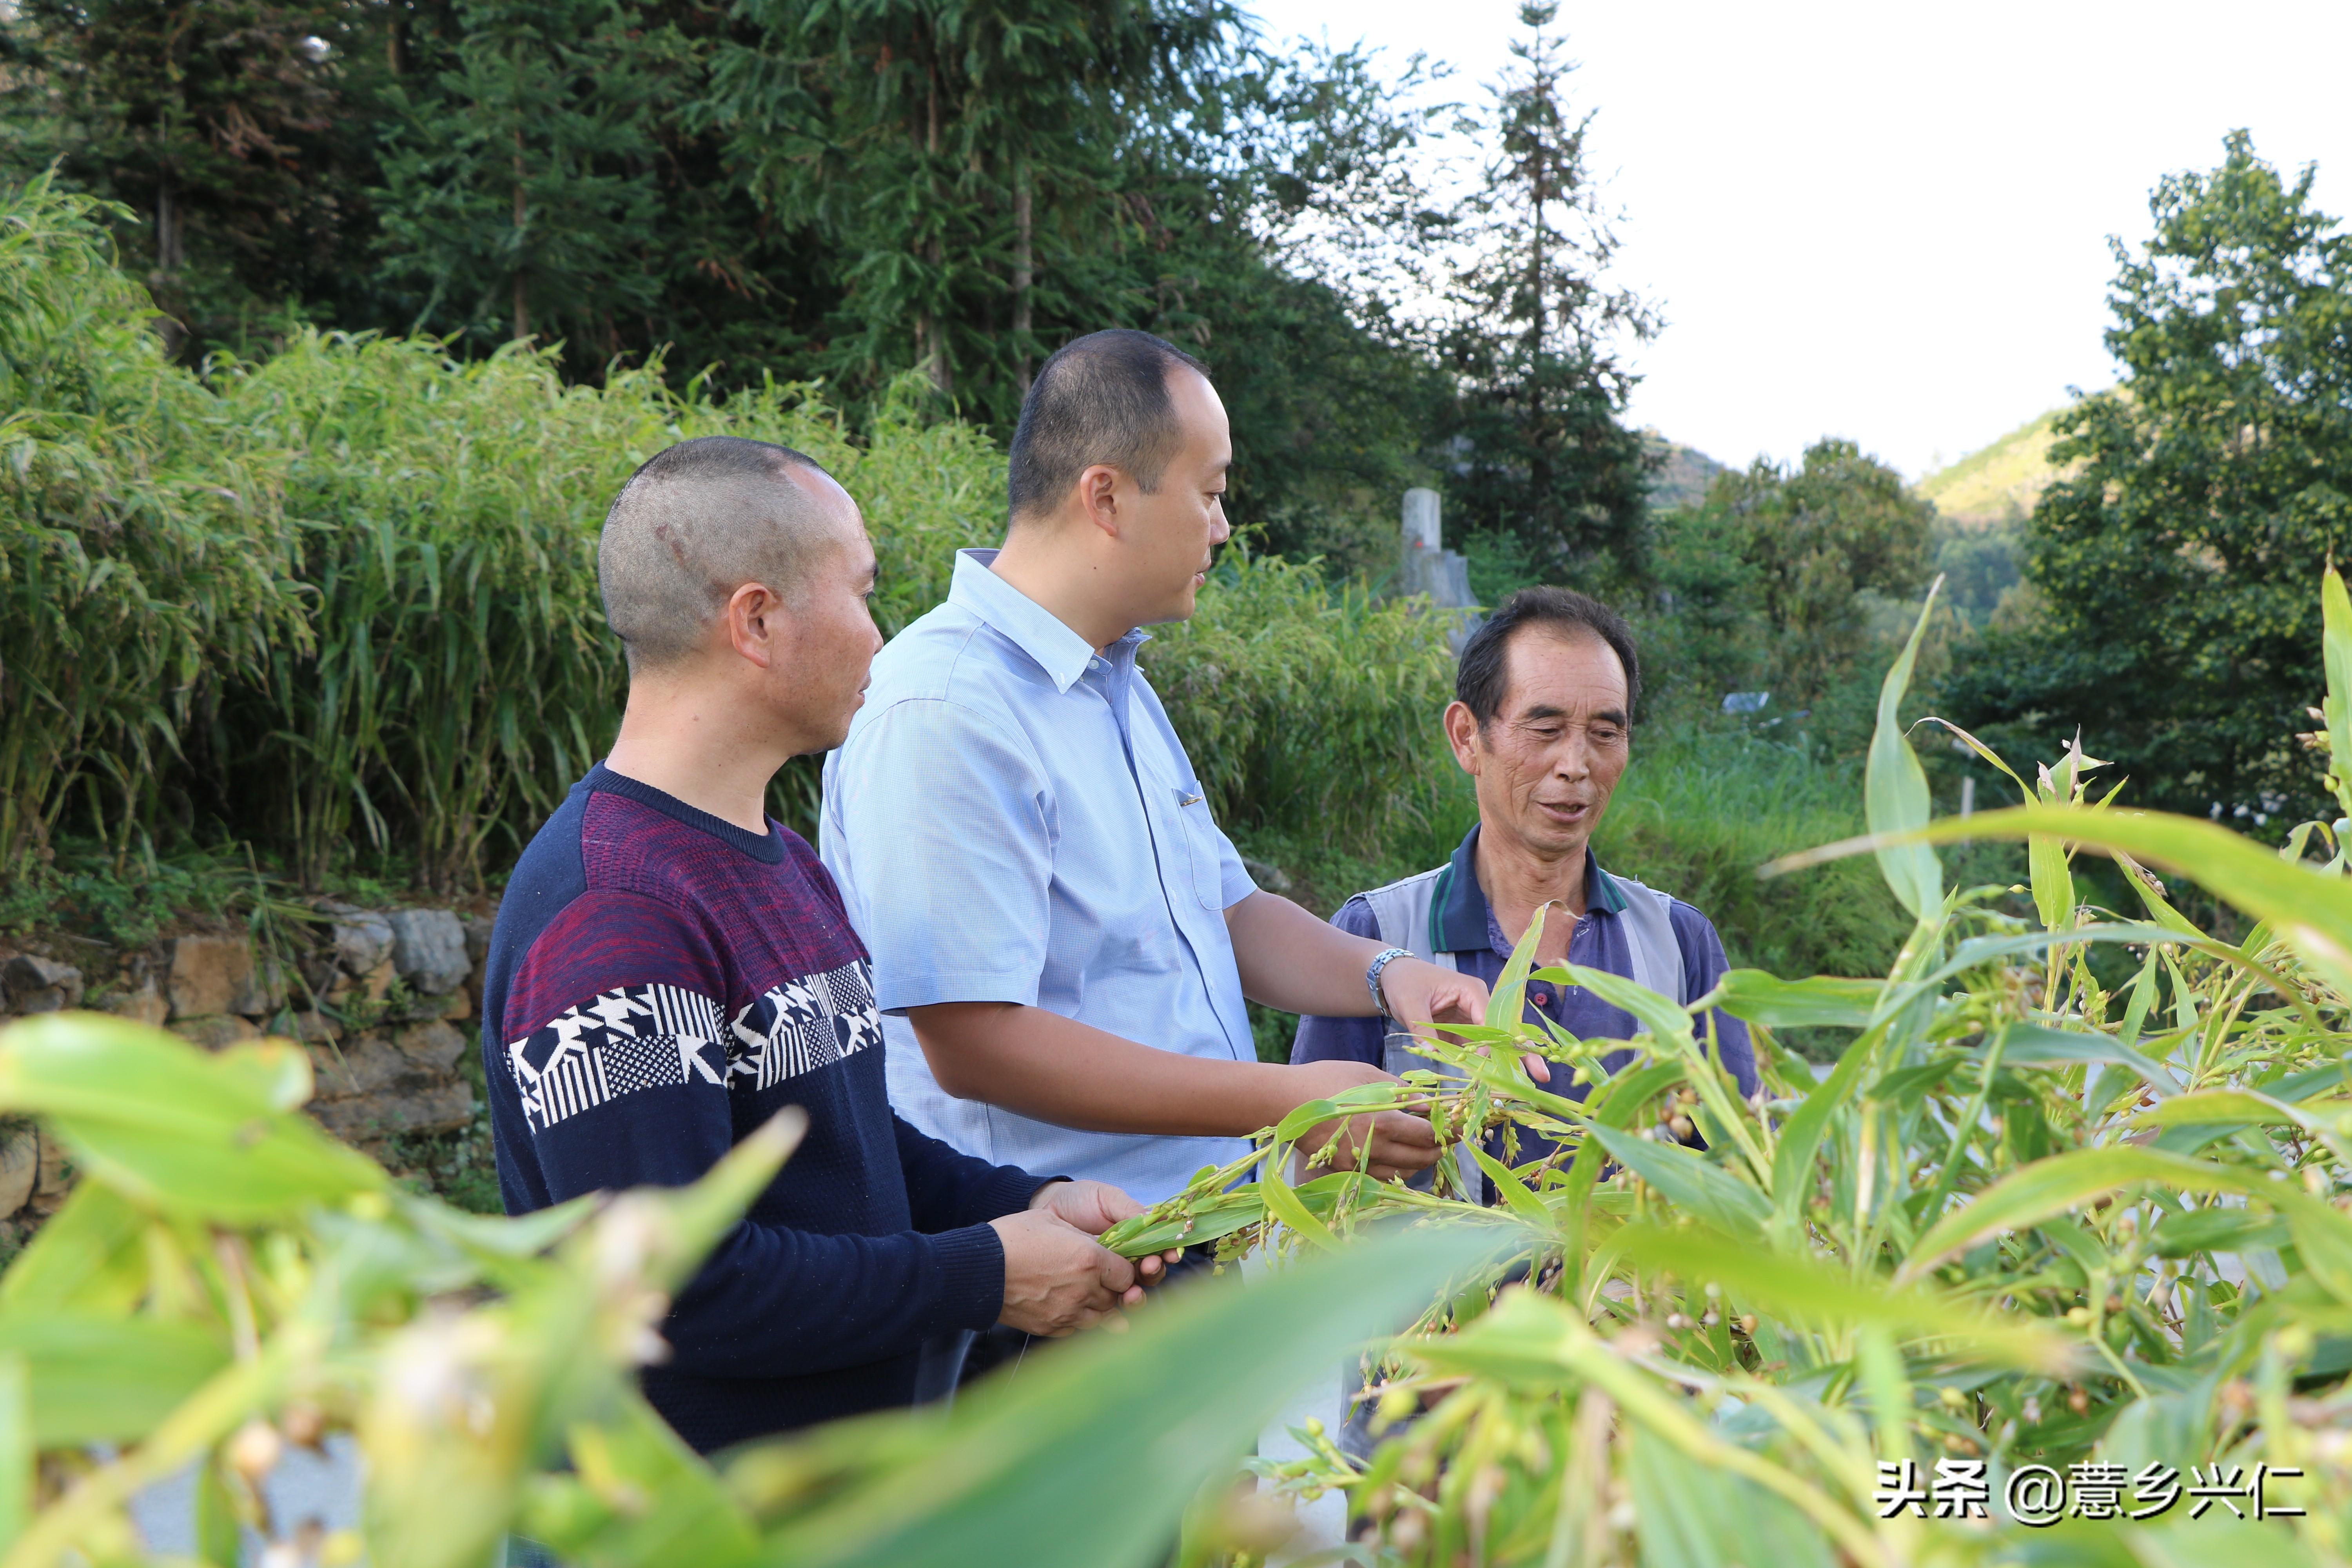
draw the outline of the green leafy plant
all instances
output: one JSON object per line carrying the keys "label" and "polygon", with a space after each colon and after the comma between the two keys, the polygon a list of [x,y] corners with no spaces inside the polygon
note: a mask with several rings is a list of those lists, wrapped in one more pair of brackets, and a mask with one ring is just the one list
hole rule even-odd
{"label": "green leafy plant", "polygon": [[[2124,811],[2094,790],[2095,762],[2075,750],[2025,784],[2019,808],[1931,825],[1924,780],[1895,716],[1918,634],[1887,678],[1864,789],[1871,835],[1784,864],[1870,852],[1914,924],[1885,978],[1786,980],[1743,969],[1685,1009],[1599,971],[1534,967],[1535,926],[1496,984],[1491,1023],[1425,1045],[1432,1068],[1300,1110],[1265,1134],[1255,1181],[1240,1161],[1106,1238],[1128,1252],[1214,1239],[1224,1255],[1308,1256],[1403,1222],[1509,1237],[1476,1282],[1454,1286],[1366,1368],[1369,1451],[1312,1428],[1307,1458],[1256,1466],[1264,1480],[1292,1493],[1344,1492],[1366,1561],[1432,1563],[2016,1561],[2106,1563],[2227,1562],[2255,1547],[2342,1561],[2352,1461],[2352,883],[2345,874],[2352,758],[2340,719],[2352,660],[2352,605],[2332,570],[2323,584],[2330,668],[2331,789],[2346,817],[2300,829],[2286,858],[2207,821]],[[2005,1482],[2027,1465],[2083,1465],[2133,1487],[2255,1475],[2270,1506],[2305,1510],[2252,1542],[2211,1508],[2103,1525],[2085,1519],[2048,1538],[2003,1506]],[[1296,1167],[1296,1140],[1318,1122],[1399,1104],[1426,1110],[1441,1136],[1433,1191]],[[1528,982],[1585,985],[1640,1020],[1633,1063],[1607,1073],[1604,1043],[1517,1021]],[[1998,913],[1984,889],[1948,889],[1933,845],[1972,836],[2025,840],[2038,922]],[[2149,866],[2184,873],[2261,923],[2241,942],[2213,939],[2179,913]],[[2084,847],[2116,856],[2143,905],[2129,917],[2080,900],[2071,858]],[[1743,1102],[1704,1021],[1719,1006],[1755,1028],[1763,1087]],[[1990,1518],[1934,1517],[1933,1460],[1979,1468]],[[1774,1046],[1775,1029],[1835,1026],[1851,1039],[1822,1078]],[[2136,973],[2110,990],[2089,961],[2102,948],[2133,955]],[[1547,1089],[1514,1065],[1530,1052],[1554,1063]]]}

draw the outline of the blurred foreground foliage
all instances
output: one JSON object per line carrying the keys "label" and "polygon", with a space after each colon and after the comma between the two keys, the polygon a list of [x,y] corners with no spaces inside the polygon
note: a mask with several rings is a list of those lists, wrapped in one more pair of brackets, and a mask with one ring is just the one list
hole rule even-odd
{"label": "blurred foreground foliage", "polygon": [[[1332,1357],[1403,1310],[1475,1251],[1463,1237],[1406,1237],[1261,1292],[1213,1292],[1156,1310],[1149,1332],[1100,1341],[941,1415],[885,1415],[736,1452],[716,1469],[686,1448],[635,1390],[634,1368],[664,1353],[657,1330],[670,1294],[770,1179],[800,1136],[797,1110],[758,1131],[692,1188],[586,1199],[516,1220],[471,1215],[400,1190],[375,1164],[328,1138],[297,1110],[311,1091],[308,1058],[289,1041],[247,1043],[210,1055],[158,1030],[92,1015],[64,1013],[0,1030],[0,1106],[41,1116],[81,1170],[77,1192],[0,1279],[0,1558],[12,1567],[162,1563],[128,1511],[139,1492],[191,1468],[196,1559],[208,1564],[373,1563],[389,1568],[479,1568],[518,1531],[578,1564],[939,1563],[976,1561],[1088,1565],[1135,1560],[1171,1535],[1202,1476],[1230,1462],[1276,1407],[1286,1367]],[[366,1486],[361,1529],[330,1535],[314,1521],[272,1517],[266,1482],[291,1445],[322,1448],[341,1432],[356,1436]],[[1219,1395],[1177,1439],[1130,1416],[1212,1389]]]}

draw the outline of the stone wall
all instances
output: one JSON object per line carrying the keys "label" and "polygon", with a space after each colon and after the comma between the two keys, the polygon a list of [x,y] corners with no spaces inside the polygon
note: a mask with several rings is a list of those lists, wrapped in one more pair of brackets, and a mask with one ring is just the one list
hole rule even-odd
{"label": "stone wall", "polygon": [[[474,1043],[490,918],[441,908],[375,911],[328,903],[304,952],[272,955],[241,933],[197,931],[168,937],[143,950],[123,951],[72,936],[24,942],[24,952],[0,946],[0,1025],[16,1016],[81,1007],[161,1026],[209,1050],[268,1034],[299,1040],[311,1058],[316,1092],[308,1110],[328,1131],[377,1152],[394,1134],[455,1131],[473,1119],[477,1101],[462,1066]],[[71,1172],[63,1152],[26,1121],[0,1118],[0,1222],[17,1232],[56,1209],[70,1185]]]}

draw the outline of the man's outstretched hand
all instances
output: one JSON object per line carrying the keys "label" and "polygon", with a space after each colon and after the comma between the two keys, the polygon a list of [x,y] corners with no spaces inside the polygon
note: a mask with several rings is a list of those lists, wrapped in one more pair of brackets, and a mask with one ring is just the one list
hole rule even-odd
{"label": "man's outstretched hand", "polygon": [[1483,1025],[1489,995],[1486,984],[1476,976],[1444,968],[1419,958],[1404,957],[1393,960],[1381,971],[1381,986],[1390,1012],[1398,1022],[1418,1034],[1428,1034],[1425,1026],[1453,1024]]}
{"label": "man's outstretched hand", "polygon": [[1118,1317],[1121,1308],[1142,1298],[1132,1264],[1048,1211],[1031,1210],[1004,1215],[988,1223],[1000,1235],[1004,1262],[1003,1302],[998,1321],[1033,1335],[1058,1338]]}
{"label": "man's outstretched hand", "polygon": [[[1382,992],[1395,1018],[1415,1035],[1428,1037],[1431,1025],[1484,1024],[1490,994],[1485,984],[1473,975],[1454,972],[1416,958],[1393,960],[1381,973]],[[1522,1056],[1522,1066],[1535,1082],[1549,1083],[1550,1068],[1541,1057],[1529,1053]]]}
{"label": "man's outstretched hand", "polygon": [[[1425,1115],[1408,1110],[1392,1110],[1362,1113],[1321,1123],[1298,1139],[1297,1151],[1311,1156],[1328,1143],[1335,1145],[1331,1170],[1360,1169],[1381,1182],[1423,1169],[1435,1163],[1438,1153],[1433,1129]],[[1336,1097],[1349,1089],[1368,1084],[1397,1081],[1391,1076],[1370,1065],[1345,1060],[1319,1060],[1288,1067],[1298,1103]]]}

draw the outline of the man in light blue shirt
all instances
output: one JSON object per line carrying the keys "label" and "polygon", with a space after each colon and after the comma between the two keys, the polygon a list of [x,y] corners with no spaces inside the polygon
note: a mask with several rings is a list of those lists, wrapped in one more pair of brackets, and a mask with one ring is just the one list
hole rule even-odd
{"label": "man in light blue shirt", "polygon": [[[1265,1065],[1256,1059],[1244,997],[1295,1013],[1392,1016],[1401,1026],[1484,1019],[1481,982],[1334,929],[1292,902],[1255,888],[1212,815],[1183,747],[1135,659],[1147,624],[1187,618],[1226,525],[1221,504],[1232,451],[1225,415],[1202,365],[1160,340],[1141,332],[1107,331],[1067,344],[1043,367],[1026,400],[1009,460],[1010,529],[1003,550],[961,552],[948,600],[908,627],[877,658],[867,702],[825,769],[819,847],[873,956],[893,1104],[914,1125],[980,1157],[1117,1184],[1148,1204],[1174,1193],[1201,1167],[1239,1155],[1248,1135],[1301,1104],[1387,1075],[1361,1062]],[[1393,1111],[1339,1130],[1343,1159],[1383,1178],[1427,1167],[1436,1155],[1427,1121]]]}

